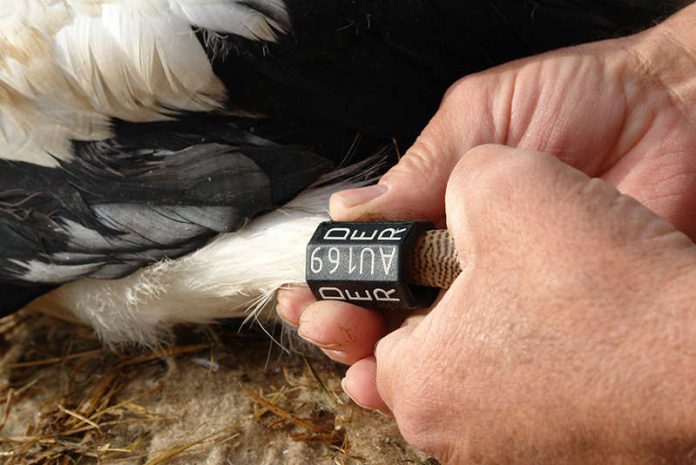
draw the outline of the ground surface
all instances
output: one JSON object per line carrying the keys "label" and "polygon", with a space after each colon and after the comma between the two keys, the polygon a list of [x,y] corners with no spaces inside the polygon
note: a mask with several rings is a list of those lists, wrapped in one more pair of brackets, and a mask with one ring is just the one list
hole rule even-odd
{"label": "ground surface", "polygon": [[340,390],[341,369],[319,357],[285,354],[270,343],[267,335],[233,325],[210,328],[186,328],[179,331],[172,346],[157,351],[104,349],[89,329],[32,313],[23,313],[0,322],[0,463],[9,465],[138,464],[156,465],[317,464],[423,465],[436,463],[406,446],[392,421],[375,413],[367,412],[351,404]]}

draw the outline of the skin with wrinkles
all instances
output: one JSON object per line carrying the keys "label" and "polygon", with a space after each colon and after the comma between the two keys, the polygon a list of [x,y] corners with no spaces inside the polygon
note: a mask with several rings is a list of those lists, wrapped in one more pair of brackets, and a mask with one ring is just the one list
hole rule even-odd
{"label": "skin with wrinkles", "polygon": [[[691,339],[696,323],[692,314],[696,226],[696,134],[694,127],[696,95],[696,33],[692,32],[696,6],[691,6],[656,28],[632,37],[571,48],[520,61],[463,79],[450,89],[439,110],[405,158],[381,180],[378,190],[345,192],[332,198],[332,217],[347,221],[370,217],[426,219],[447,224],[460,251],[468,251],[461,276],[429,313],[411,315],[397,323],[377,314],[334,302],[313,303],[301,288],[280,297],[279,313],[307,339],[331,346],[330,357],[351,365],[343,386],[358,404],[393,413],[407,441],[449,463],[688,463],[696,432],[693,391],[696,354]],[[348,321],[363,330],[360,343],[344,340],[334,328]]]}

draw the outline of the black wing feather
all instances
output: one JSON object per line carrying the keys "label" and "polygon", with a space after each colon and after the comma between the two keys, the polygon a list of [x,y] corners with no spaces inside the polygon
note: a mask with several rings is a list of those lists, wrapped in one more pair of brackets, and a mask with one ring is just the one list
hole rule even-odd
{"label": "black wing feather", "polygon": [[[75,158],[55,169],[0,159],[0,283],[12,287],[35,286],[38,294],[54,286],[84,276],[113,279],[123,277],[148,264],[163,258],[175,258],[201,247],[216,234],[236,230],[252,217],[283,204],[309,185],[333,165],[325,159],[301,147],[280,146],[246,132],[229,122],[224,123],[224,137],[215,137],[214,133],[197,134],[195,128],[185,132],[180,122],[171,124],[138,125],[145,145],[118,136],[107,141],[74,143]],[[11,310],[35,294],[23,289],[22,296],[3,306]]]}

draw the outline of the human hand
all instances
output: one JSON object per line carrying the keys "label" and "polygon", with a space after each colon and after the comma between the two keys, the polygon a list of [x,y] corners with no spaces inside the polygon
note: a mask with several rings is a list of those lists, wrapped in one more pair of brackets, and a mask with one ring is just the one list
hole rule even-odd
{"label": "human hand", "polygon": [[[605,179],[624,193],[632,196],[694,239],[696,235],[696,104],[696,30],[691,26],[696,11],[695,4],[658,26],[638,35],[565,49],[518,61],[464,78],[453,86],[444,98],[441,107],[414,146],[375,186],[341,193],[332,197],[331,212],[334,219],[347,221],[371,219],[426,219],[440,225],[444,223],[444,193],[451,171],[463,154],[479,144],[497,143],[551,153],[587,174]],[[308,290],[302,288],[280,292],[279,316],[296,326],[304,322],[303,334],[323,346],[327,354],[338,361],[349,364],[371,354],[373,345],[385,332],[387,326],[380,315],[366,311],[304,311],[314,300]]]}
{"label": "human hand", "polygon": [[[696,298],[696,247],[690,239],[631,198],[624,196],[604,181],[590,178],[545,153],[488,145],[471,150],[458,164],[450,178],[446,199],[448,226],[459,251],[464,271],[438,303],[427,315],[412,315],[402,327],[379,341],[375,356],[358,361],[348,371],[344,387],[359,403],[393,413],[406,441],[448,464],[481,463],[683,463],[694,446],[693,437],[696,426],[696,344],[692,343],[696,325],[693,303]],[[319,302],[306,311],[332,315],[363,310],[345,303]],[[347,319],[336,326],[353,324]]]}
{"label": "human hand", "polygon": [[[696,297],[696,248],[691,240],[632,199],[622,195],[603,180],[591,179],[547,154],[498,146],[481,146],[469,152],[456,166],[447,189],[447,224],[461,254],[463,272],[428,315],[415,315],[379,342],[374,356],[355,363],[346,376],[345,388],[359,403],[393,412],[405,440],[446,463],[682,463],[694,446],[696,361],[694,301]],[[327,314],[352,310],[348,305],[322,301],[310,310]]]}

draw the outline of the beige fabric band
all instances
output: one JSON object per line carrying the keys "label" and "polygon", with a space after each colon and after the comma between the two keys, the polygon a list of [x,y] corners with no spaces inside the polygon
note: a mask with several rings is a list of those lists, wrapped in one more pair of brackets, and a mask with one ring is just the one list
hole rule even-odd
{"label": "beige fabric band", "polygon": [[423,234],[419,239],[415,249],[409,257],[407,264],[407,270],[408,280],[411,284],[448,289],[461,271],[458,254],[453,239],[447,230],[431,230]]}

